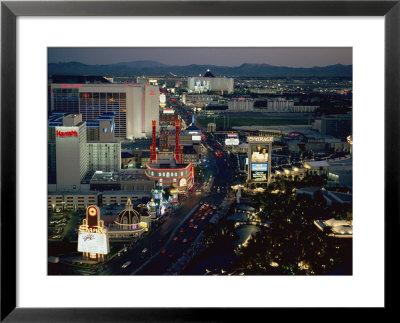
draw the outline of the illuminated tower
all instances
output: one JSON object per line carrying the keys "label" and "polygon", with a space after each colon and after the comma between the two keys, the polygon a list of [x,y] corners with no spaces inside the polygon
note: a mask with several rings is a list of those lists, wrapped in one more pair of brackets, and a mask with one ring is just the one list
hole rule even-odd
{"label": "illuminated tower", "polygon": [[157,124],[156,120],[153,120],[152,123],[152,144],[150,148],[151,148],[150,157],[150,161],[151,163],[156,162],[157,158],[156,149],[156,124]]}
{"label": "illuminated tower", "polygon": [[179,120],[175,120],[175,159],[177,164],[179,164],[182,162],[180,157],[181,153],[180,155],[179,135],[180,129],[180,124]]}

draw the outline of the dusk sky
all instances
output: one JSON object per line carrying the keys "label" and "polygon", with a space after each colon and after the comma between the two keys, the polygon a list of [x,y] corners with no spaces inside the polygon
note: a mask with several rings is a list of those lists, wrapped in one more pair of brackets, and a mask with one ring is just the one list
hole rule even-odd
{"label": "dusk sky", "polygon": [[157,61],[164,64],[171,65],[188,65],[192,64],[207,65],[232,66],[238,66],[244,63],[250,63],[267,64],[280,66],[299,67],[328,66],[326,65],[341,64],[348,65],[352,64],[352,47],[330,47],[320,48],[316,47],[302,48],[278,48],[256,47],[250,48],[230,47],[199,47],[164,48],[158,47],[150,48],[146,47],[128,48],[78,48],[70,47],[68,48],[48,48],[48,59],[49,63],[77,61],[83,63],[92,65],[97,64],[110,64],[114,63],[147,60]]}

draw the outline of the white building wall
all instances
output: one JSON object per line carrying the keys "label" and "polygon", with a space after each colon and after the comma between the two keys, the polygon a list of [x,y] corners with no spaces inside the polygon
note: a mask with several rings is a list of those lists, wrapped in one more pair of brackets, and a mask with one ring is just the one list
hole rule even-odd
{"label": "white building wall", "polygon": [[78,137],[72,136],[56,136],[56,156],[57,190],[72,190],[74,189],[79,190],[81,181],[88,171],[88,156],[86,136],[86,123],[84,123],[78,127],[56,127],[56,131],[66,132],[71,131],[75,131],[78,133]]}
{"label": "white building wall", "polygon": [[211,90],[214,91],[218,91],[223,90],[229,92],[227,93],[232,93],[233,91],[234,79],[232,78],[210,78],[211,82]]}
{"label": "white building wall", "polygon": [[159,108],[160,100],[159,102],[160,95],[158,86],[145,85],[140,85],[136,86],[131,86],[127,87],[127,132],[127,138],[130,139],[151,136],[152,130],[152,120],[157,120],[157,126],[156,130],[159,131]]}
{"label": "white building wall", "polygon": [[[189,92],[194,92],[199,93],[209,91],[218,91],[223,90],[229,92],[227,93],[232,93],[233,91],[234,83],[234,79],[232,78],[219,78],[197,77],[189,77],[187,83],[188,88]],[[202,88],[196,87],[196,83],[198,83],[199,82],[204,82],[204,86]]]}
{"label": "white building wall", "polygon": [[159,115],[160,107],[159,109],[160,102],[159,100],[160,96],[159,87],[157,86],[146,85],[144,89],[145,97],[145,105],[144,126],[145,124],[144,131],[145,135],[149,138],[152,134],[152,122],[153,120],[157,121],[157,125],[156,130],[158,133],[159,129]]}

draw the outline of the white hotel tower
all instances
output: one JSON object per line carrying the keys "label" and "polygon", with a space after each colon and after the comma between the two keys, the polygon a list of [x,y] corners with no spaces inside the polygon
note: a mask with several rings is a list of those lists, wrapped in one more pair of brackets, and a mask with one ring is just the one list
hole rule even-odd
{"label": "white hotel tower", "polygon": [[57,126],[55,130],[56,134],[56,166],[57,190],[80,190],[81,181],[88,171],[88,150],[86,128],[86,122],[82,122],[82,115],[75,115],[71,114],[63,117],[63,126]]}

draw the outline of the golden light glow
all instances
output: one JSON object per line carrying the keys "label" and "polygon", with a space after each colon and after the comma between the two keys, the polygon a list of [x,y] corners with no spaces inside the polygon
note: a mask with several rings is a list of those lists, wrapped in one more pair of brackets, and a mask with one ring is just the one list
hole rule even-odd
{"label": "golden light glow", "polygon": [[107,229],[104,227],[100,226],[92,227],[88,227],[88,225],[84,224],[79,226],[79,232],[97,233],[101,233],[103,234],[107,233]]}
{"label": "golden light glow", "polygon": [[89,207],[88,210],[88,214],[91,216],[95,216],[97,215],[97,211],[96,208],[92,207]]}

